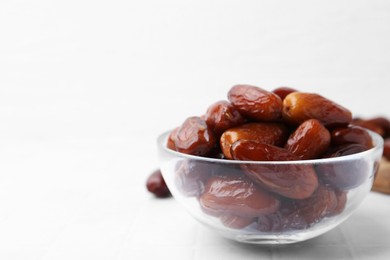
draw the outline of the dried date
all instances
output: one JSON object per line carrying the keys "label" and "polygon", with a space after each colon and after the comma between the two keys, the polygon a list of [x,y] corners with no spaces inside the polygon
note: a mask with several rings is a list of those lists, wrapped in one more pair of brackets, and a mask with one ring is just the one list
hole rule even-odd
{"label": "dried date", "polygon": [[148,191],[154,194],[155,196],[160,198],[169,197],[171,194],[168,188],[162,175],[160,170],[155,170],[148,178],[146,182],[146,186]]}
{"label": "dried date", "polygon": [[230,128],[243,124],[245,120],[239,112],[232,104],[227,101],[218,101],[210,106],[207,111],[205,116],[205,120],[207,124],[214,132],[216,136],[220,136],[224,131]]}
{"label": "dried date", "polygon": [[286,200],[282,202],[279,210],[272,214],[259,216],[258,221],[258,230],[265,232],[276,232],[299,229],[306,229],[318,222],[326,216],[333,213],[338,206],[338,200],[335,192],[330,187],[320,186],[312,196],[306,199],[300,200]]}
{"label": "dried date", "polygon": [[239,140],[250,140],[257,141],[263,143],[279,146],[284,144],[288,136],[288,130],[283,124],[279,123],[264,123],[248,123],[228,130],[223,133],[220,139],[220,146],[222,151],[226,158],[232,159],[232,156],[230,150],[233,143]]}
{"label": "dried date", "polygon": [[293,154],[304,160],[307,159],[313,159],[317,158],[325,152],[328,148],[331,140],[329,131],[316,119],[310,119],[305,121],[291,134],[286,143],[285,148],[286,149]]}
{"label": "dried date", "polygon": [[276,211],[279,206],[279,200],[274,196],[263,190],[244,176],[214,176],[209,179],[206,186],[205,191],[201,196],[199,201],[202,209],[208,214],[215,216],[230,214],[246,218],[253,218],[263,214],[269,214]]}
{"label": "dried date", "polygon": [[231,103],[238,109],[241,114],[248,118],[256,120],[265,121],[273,121],[281,119],[282,109],[282,101],[279,96],[273,93],[258,87],[249,85],[237,85],[232,87],[228,93],[228,98]]}
{"label": "dried date", "polygon": [[320,95],[312,93],[294,92],[285,97],[283,101],[283,118],[288,122],[295,124],[300,124],[309,119],[316,119],[324,125],[328,127],[333,126],[343,125],[347,125],[351,122],[352,118],[352,114],[349,110],[326,98]]}
{"label": "dried date", "polygon": [[371,137],[366,130],[360,127],[353,126],[349,126],[347,127],[334,129],[331,133],[331,138],[332,142],[335,146],[352,143],[357,144],[359,144],[367,148],[366,149],[366,150],[372,148],[373,146],[373,142]]}
{"label": "dried date", "polygon": [[289,87],[281,87],[274,89],[272,92],[277,95],[283,100],[284,100],[287,95],[294,92],[296,92],[298,91],[294,89]]}
{"label": "dried date", "polygon": [[[300,199],[306,198],[311,196],[318,186],[318,179],[313,167],[311,165],[299,164],[260,164],[246,164],[244,163],[240,165],[244,170],[247,176],[260,185],[268,190],[289,198]],[[282,148],[247,140],[241,140],[234,143],[231,149],[231,152],[235,160],[255,161],[289,161],[299,158]]]}
{"label": "dried date", "polygon": [[204,156],[208,154],[215,146],[216,142],[213,132],[209,129],[205,121],[198,117],[190,117],[184,121],[184,122],[177,131],[177,134],[171,139],[174,140],[174,143],[177,151],[183,153],[194,155]]}

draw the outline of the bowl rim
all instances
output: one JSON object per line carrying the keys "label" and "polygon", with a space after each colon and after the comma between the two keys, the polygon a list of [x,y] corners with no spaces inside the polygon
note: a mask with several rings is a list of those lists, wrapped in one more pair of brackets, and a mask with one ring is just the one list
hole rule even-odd
{"label": "bowl rim", "polygon": [[169,149],[166,145],[167,141],[169,135],[173,129],[164,132],[158,136],[157,141],[158,148],[166,153],[176,157],[180,157],[184,159],[189,159],[207,162],[211,163],[232,164],[260,164],[275,165],[298,164],[296,165],[305,164],[320,164],[338,162],[358,160],[371,154],[375,154],[379,152],[382,154],[383,150],[384,141],[382,137],[378,134],[370,130],[363,128],[365,130],[369,133],[373,140],[374,146],[371,148],[365,151],[349,155],[342,156],[338,157],[317,159],[302,160],[280,161],[258,161],[236,160],[223,159],[204,157],[193,155],[183,153]]}

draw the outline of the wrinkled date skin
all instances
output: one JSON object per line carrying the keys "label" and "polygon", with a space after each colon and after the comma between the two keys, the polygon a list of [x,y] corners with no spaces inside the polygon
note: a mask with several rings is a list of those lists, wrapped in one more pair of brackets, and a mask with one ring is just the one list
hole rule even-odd
{"label": "wrinkled date skin", "polygon": [[230,214],[246,218],[253,218],[263,214],[269,214],[275,212],[279,206],[279,201],[276,197],[265,191],[264,191],[254,183],[244,176],[214,176],[209,179],[206,186],[205,191],[201,196],[199,201],[203,211],[210,215],[217,216]]}
{"label": "wrinkled date skin", "polygon": [[287,95],[294,92],[296,92],[298,91],[294,89],[289,87],[281,87],[274,89],[272,92],[277,95],[283,100],[284,100]]}
{"label": "wrinkled date skin", "polygon": [[303,122],[289,137],[285,146],[287,150],[301,159],[312,159],[317,158],[325,152],[328,148],[330,144],[331,137],[329,132],[318,120],[314,119],[310,119]]}
{"label": "wrinkled date skin", "polygon": [[337,199],[337,205],[334,209],[329,212],[328,216],[334,216],[339,214],[343,212],[345,208],[347,200],[347,192],[345,191],[335,190],[335,194]]}
{"label": "wrinkled date skin", "polygon": [[223,133],[220,139],[220,146],[225,157],[232,160],[232,156],[230,150],[233,143],[239,140],[244,139],[256,141],[263,143],[270,144],[278,146],[284,144],[288,136],[288,131],[286,127],[282,124],[278,123],[248,123],[228,130]]}
{"label": "wrinkled date skin", "polygon": [[294,92],[285,97],[283,101],[283,118],[288,122],[295,124],[300,124],[309,119],[316,119],[320,121],[323,125],[328,126],[347,125],[351,122],[352,118],[352,113],[347,109],[324,97],[320,95],[312,93]]}
{"label": "wrinkled date skin", "polygon": [[167,143],[167,147],[172,150],[176,151],[176,147],[175,142],[179,128],[178,126],[177,128],[176,128],[172,131],[168,137]]}
{"label": "wrinkled date skin", "polygon": [[179,161],[176,166],[175,173],[175,184],[177,188],[184,196],[191,197],[198,197],[204,192],[207,181],[210,177],[214,176],[237,175],[243,175],[242,169],[238,166],[232,165],[226,165],[218,163],[188,159],[188,160]]}
{"label": "wrinkled date skin", "polygon": [[207,124],[214,132],[216,136],[220,136],[224,131],[230,128],[243,124],[245,120],[239,112],[232,104],[227,101],[219,101],[210,106],[207,111],[205,116],[205,120]]}
{"label": "wrinkled date skin", "polygon": [[332,147],[321,157],[324,158],[331,158],[344,156],[362,152],[366,150],[367,149],[364,145],[351,143],[349,144],[345,144],[337,146]]}
{"label": "wrinkled date skin", "polygon": [[[321,179],[323,183],[342,190],[349,190],[358,186],[365,182],[368,177],[368,173],[371,172],[367,163],[363,160],[349,160],[347,161],[332,162],[331,164],[319,164],[315,167],[319,178]],[[330,158],[344,156],[361,152],[366,150],[366,147],[360,144],[345,144],[333,149],[326,154],[325,154],[324,158]]]}
{"label": "wrinkled date skin", "polygon": [[345,205],[341,205],[344,202],[340,201],[340,206],[339,204],[338,198],[334,190],[328,187],[320,186],[312,196],[306,199],[300,200],[284,200],[281,204],[280,209],[275,213],[263,216],[259,216],[258,221],[258,228],[260,231],[267,232],[284,231],[298,229],[304,229],[308,228],[319,221],[326,216],[334,214],[336,209],[342,211]]}
{"label": "wrinkled date skin", "polygon": [[171,194],[164,180],[160,170],[156,170],[149,176],[146,182],[146,186],[148,191],[152,193],[157,197],[162,198],[169,197]]}
{"label": "wrinkled date skin", "polygon": [[223,215],[219,216],[220,219],[222,223],[226,226],[230,228],[237,229],[241,229],[246,227],[256,221],[256,218],[248,218],[234,215],[230,214],[225,214],[227,215]]}
{"label": "wrinkled date skin", "polygon": [[347,126],[349,127],[339,128],[332,130],[331,135],[332,144],[337,145],[335,146],[351,143],[359,144],[363,146],[367,149],[369,149],[373,147],[373,142],[371,137],[366,130],[360,127],[352,126]]}
{"label": "wrinkled date skin", "polygon": [[[296,199],[303,199],[311,196],[318,186],[318,179],[316,173],[311,165],[287,165],[281,164],[277,165],[271,164],[270,165],[264,164],[260,165],[252,164],[242,164],[241,166],[244,170],[247,176],[266,189],[286,197]],[[231,152],[235,160],[259,161],[285,161],[296,160],[299,158],[284,149],[270,145],[247,140],[241,140],[234,143],[231,149]]]}
{"label": "wrinkled date skin", "polygon": [[281,119],[282,111],[282,101],[279,96],[273,93],[260,88],[255,86],[245,85],[237,85],[232,87],[228,93],[228,99],[239,111],[244,117],[250,118],[255,120],[268,121],[273,121]]}
{"label": "wrinkled date skin", "polygon": [[233,143],[231,149],[231,153],[234,160],[259,161],[288,161],[299,160],[299,158],[287,150],[276,146],[256,141],[244,139],[242,139]]}
{"label": "wrinkled date skin", "polygon": [[178,190],[185,196],[189,197],[193,196],[196,197],[200,196],[203,191],[204,191],[205,185],[209,177],[213,175],[217,167],[212,164],[206,162],[190,160],[184,160],[178,162],[176,167],[175,184]]}
{"label": "wrinkled date skin", "polygon": [[176,148],[176,151],[187,154],[203,156],[207,155],[215,146],[216,142],[213,132],[209,129],[205,121],[198,117],[191,117],[186,119],[184,123],[178,128],[176,136],[172,137]]}

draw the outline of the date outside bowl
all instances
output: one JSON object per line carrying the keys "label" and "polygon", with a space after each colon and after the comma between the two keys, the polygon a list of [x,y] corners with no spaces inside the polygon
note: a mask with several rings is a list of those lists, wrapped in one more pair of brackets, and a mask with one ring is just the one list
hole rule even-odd
{"label": "date outside bowl", "polygon": [[[209,158],[190,155],[177,152],[166,147],[169,131],[158,137],[158,149],[161,172],[174,198],[197,220],[205,226],[227,238],[235,240],[239,242],[257,244],[286,244],[299,242],[316,237],[336,227],[348,218],[360,205],[371,189],[383,151],[383,140],[377,133],[369,132],[373,140],[374,147],[366,151],[350,155],[332,158],[294,161],[241,161]],[[305,182],[303,178],[294,180],[295,176],[299,177],[301,172],[312,172],[317,176],[318,185],[313,193],[309,197],[301,198],[290,198],[291,189],[299,187],[299,181]],[[274,184],[270,183],[265,187],[256,181],[256,174],[278,177],[278,182],[288,186],[290,182],[298,184],[285,191],[280,190],[279,183],[275,183],[275,189],[270,188]]]}

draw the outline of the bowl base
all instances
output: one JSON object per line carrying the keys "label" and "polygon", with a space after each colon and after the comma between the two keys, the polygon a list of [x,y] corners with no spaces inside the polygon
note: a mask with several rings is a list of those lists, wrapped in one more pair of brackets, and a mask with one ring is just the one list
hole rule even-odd
{"label": "bowl base", "polygon": [[288,244],[297,243],[303,241],[300,239],[285,239],[265,238],[260,238],[242,237],[238,237],[240,238],[236,238],[235,240],[242,243],[252,244],[263,245],[275,245]]}

